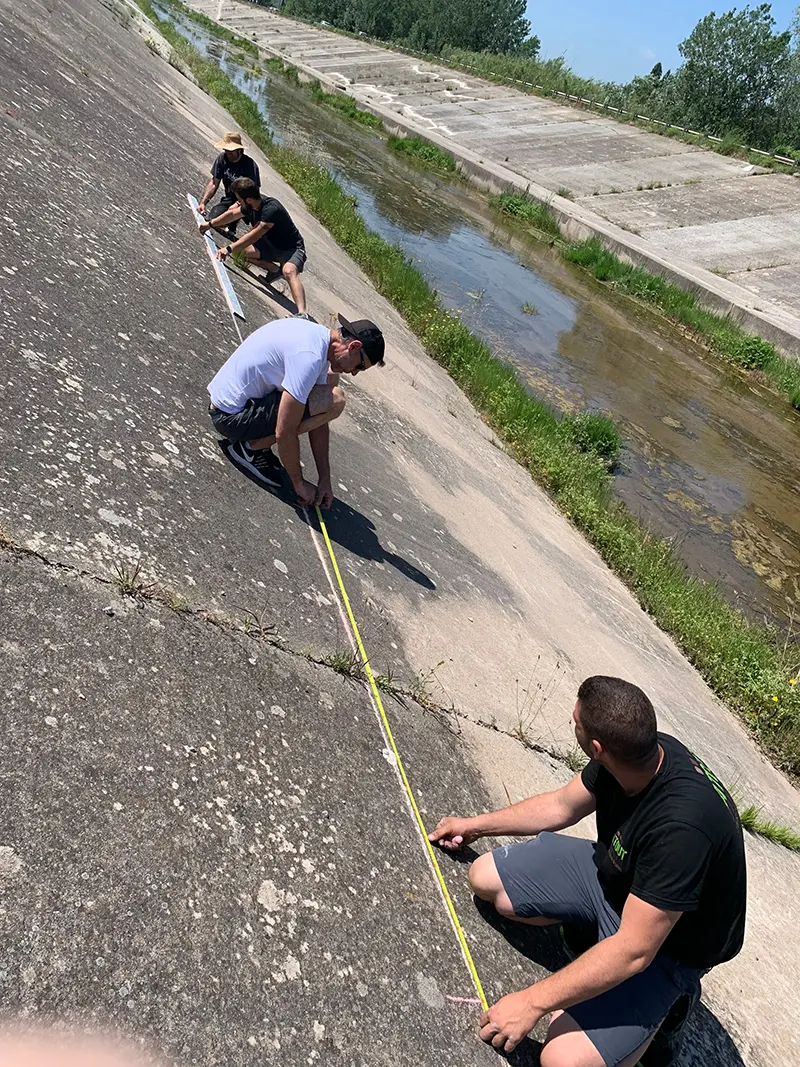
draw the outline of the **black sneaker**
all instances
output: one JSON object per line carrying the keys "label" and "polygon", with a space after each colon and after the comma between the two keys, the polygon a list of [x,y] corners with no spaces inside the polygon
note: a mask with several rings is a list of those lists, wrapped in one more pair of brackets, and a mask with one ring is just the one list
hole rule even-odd
{"label": "black sneaker", "polygon": [[253,451],[252,452],[245,442],[234,442],[227,451],[231,459],[246,470],[249,474],[260,482],[271,487],[279,488],[283,485],[282,478],[283,467],[270,448]]}
{"label": "black sneaker", "polygon": [[311,315],[306,312],[297,312],[290,317],[297,319],[309,321],[314,321]]}
{"label": "black sneaker", "polygon": [[262,277],[262,280],[265,285],[272,286],[274,283],[282,278],[282,271],[278,270],[279,271],[266,271]]}

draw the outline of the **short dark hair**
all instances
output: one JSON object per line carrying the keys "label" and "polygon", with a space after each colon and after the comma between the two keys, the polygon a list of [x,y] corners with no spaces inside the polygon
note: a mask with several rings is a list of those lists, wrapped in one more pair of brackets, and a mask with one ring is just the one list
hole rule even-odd
{"label": "short dark hair", "polygon": [[580,723],[589,739],[598,741],[612,757],[627,763],[639,763],[647,761],[658,748],[656,715],[651,701],[639,687],[620,678],[607,676],[592,676],[583,681],[578,691]]}
{"label": "short dark hair", "polygon": [[246,177],[238,177],[231,183],[231,190],[236,197],[243,199],[257,198],[260,194],[259,186],[250,178]]}

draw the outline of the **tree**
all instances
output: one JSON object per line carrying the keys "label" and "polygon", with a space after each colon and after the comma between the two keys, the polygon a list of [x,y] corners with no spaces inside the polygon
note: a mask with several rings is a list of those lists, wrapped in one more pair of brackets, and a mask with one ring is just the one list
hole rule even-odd
{"label": "tree", "polygon": [[754,8],[734,9],[720,16],[712,12],[699,22],[688,38],[678,46],[685,61],[676,75],[687,121],[704,131],[721,134],[738,131],[753,144],[770,146],[777,131],[779,99],[787,76],[790,58],[790,32],[775,34],[770,4],[766,3]]}

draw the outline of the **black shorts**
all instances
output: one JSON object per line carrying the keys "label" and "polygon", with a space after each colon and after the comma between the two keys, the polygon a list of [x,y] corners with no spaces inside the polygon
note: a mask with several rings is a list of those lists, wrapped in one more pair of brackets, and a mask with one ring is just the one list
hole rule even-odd
{"label": "black shorts", "polygon": [[298,273],[302,273],[307,257],[305,246],[301,244],[294,248],[286,250],[278,250],[265,239],[255,242],[255,246],[259,254],[259,258],[265,261],[276,263],[280,266],[289,263],[295,266]]}
{"label": "black shorts", "polygon": [[[276,390],[263,397],[249,400],[242,410],[233,414],[222,411],[209,404],[209,414],[214,427],[222,436],[231,441],[243,441],[254,440],[275,435],[277,426],[278,413],[282,391]],[[303,417],[304,420],[311,417],[307,401]]]}

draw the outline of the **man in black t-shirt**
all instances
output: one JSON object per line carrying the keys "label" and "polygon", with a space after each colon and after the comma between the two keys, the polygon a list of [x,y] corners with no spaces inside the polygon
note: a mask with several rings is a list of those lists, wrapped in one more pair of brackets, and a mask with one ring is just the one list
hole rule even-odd
{"label": "man in black t-shirt", "polygon": [[[222,261],[232,252],[242,251],[251,264],[265,269],[268,283],[282,275],[288,282],[296,307],[297,317],[307,318],[304,288],[300,276],[307,258],[303,239],[292,219],[281,203],[273,197],[263,197],[257,185],[248,178],[237,178],[231,187],[237,203],[214,221],[216,229],[243,218],[252,226],[246,235],[216,253]],[[201,233],[205,233],[211,224],[207,222],[200,226]]]}
{"label": "man in black t-shirt", "polygon": [[[715,774],[677,739],[658,732],[652,703],[639,688],[618,678],[595,676],[582,683],[573,715],[577,740],[590,762],[567,786],[484,816],[442,819],[429,839],[449,851],[486,836],[532,836],[536,838],[484,854],[473,863],[468,876],[475,894],[509,919],[540,926],[559,922],[582,934],[589,947],[568,966],[523,991],[502,998],[481,1018],[481,1037],[509,1053],[546,1014],[553,1013],[540,1067],[632,1067],[648,1063],[648,1048],[666,1019],[650,1054],[676,1052],[679,1024],[699,995],[699,978],[710,968],[733,958],[741,950],[745,926],[746,880],[744,842],[736,805]],[[595,811],[597,842],[557,834]]]}
{"label": "man in black t-shirt", "polygon": [[[241,134],[237,132],[228,132],[213,146],[220,151],[212,165],[211,174],[196,209],[210,221],[215,220],[230,209],[236,202],[231,186],[238,177],[247,177],[260,187],[260,176],[258,167],[254,160],[245,153]],[[223,185],[223,196],[213,208],[209,209],[208,205],[219,187],[221,181]],[[234,238],[239,221],[234,219],[228,228],[228,236]]]}

